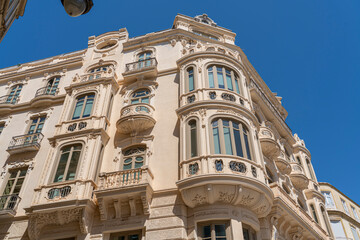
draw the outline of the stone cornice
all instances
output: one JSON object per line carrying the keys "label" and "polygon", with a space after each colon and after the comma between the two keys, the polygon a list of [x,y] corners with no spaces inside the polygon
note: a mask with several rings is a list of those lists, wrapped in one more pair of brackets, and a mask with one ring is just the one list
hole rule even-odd
{"label": "stone cornice", "polygon": [[331,184],[326,182],[318,182],[318,183],[320,186],[320,190],[324,190],[326,189],[321,189],[322,186],[326,186],[331,188],[339,193],[348,200],[350,201],[359,208],[360,208],[360,205],[356,203],[356,202],[351,199],[345,194],[337,188]]}
{"label": "stone cornice", "polygon": [[337,216],[341,218],[345,219],[354,225],[358,228],[360,228],[360,222],[357,220],[353,218],[347,214],[339,210],[335,209],[327,209],[328,214],[331,219],[331,216]]}

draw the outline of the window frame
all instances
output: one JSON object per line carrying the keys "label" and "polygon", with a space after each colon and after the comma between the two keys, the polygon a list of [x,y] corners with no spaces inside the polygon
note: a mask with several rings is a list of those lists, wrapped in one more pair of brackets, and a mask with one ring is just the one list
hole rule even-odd
{"label": "window frame", "polygon": [[[330,209],[336,208],[334,200],[330,191],[321,191],[321,192],[325,199],[325,204],[326,208],[332,208]],[[329,203],[328,205],[328,199],[331,199],[331,204]],[[330,197],[327,197],[328,196]]]}
{"label": "window frame", "polygon": [[[206,240],[206,239],[212,240],[216,240],[215,225],[225,225],[225,232],[226,236],[225,236],[227,240],[231,240],[233,239],[232,237],[230,220],[216,220],[212,221],[209,221],[197,222],[197,231],[198,239],[201,240]],[[203,227],[208,226],[210,225],[211,231],[211,235],[210,239],[208,237],[204,238],[203,236],[204,232]]]}
{"label": "window frame", "polygon": [[[223,64],[211,63],[206,66],[206,77],[207,81],[206,86],[211,89],[217,89],[230,91],[234,93],[241,95],[239,96],[244,96],[244,91],[242,87],[242,79],[241,74],[240,74],[233,68]],[[219,87],[218,73],[218,69],[221,68],[221,71],[223,80],[224,88]],[[227,70],[230,71],[232,89],[233,90],[229,89],[227,76]],[[214,87],[211,87],[209,75],[209,69],[212,69],[211,73],[212,71],[213,77],[212,75]],[[236,78],[237,80],[237,85],[236,82]]]}
{"label": "window frame", "polygon": [[308,205],[310,205],[310,210],[312,214],[314,221],[319,224],[319,220],[317,212],[314,204],[312,203]]}
{"label": "window frame", "polygon": [[[195,158],[199,156],[200,156],[199,149],[200,151],[199,147],[201,146],[200,141],[201,138],[198,136],[200,136],[199,120],[196,118],[191,118],[186,121],[186,158],[188,159]],[[193,144],[192,139],[192,129],[189,122],[195,121],[195,131],[196,135],[195,137],[196,141],[195,145],[196,149],[196,153],[193,157],[192,154],[192,148]]]}
{"label": "window frame", "polygon": [[[247,125],[241,121],[237,119],[229,117],[223,117],[221,116],[210,119],[210,132],[211,150],[212,154],[235,156],[253,161],[253,146],[252,135]],[[226,147],[224,135],[224,128],[223,121],[225,120],[229,121],[230,136],[231,142],[231,146],[232,154],[226,154]],[[238,129],[240,137],[241,147],[242,152],[243,156],[237,155],[237,152],[233,124],[234,122],[239,125],[239,129]],[[219,123],[217,124],[219,139],[219,143],[220,153],[216,153],[214,141],[215,141],[214,135],[214,131],[213,122],[217,121]],[[246,145],[244,130],[244,127],[247,131],[247,138],[248,148]]]}
{"label": "window frame", "polygon": [[125,237],[125,240],[128,240],[128,237],[132,235],[137,235],[135,234],[139,235],[139,240],[141,240],[143,236],[143,231],[142,229],[138,229],[138,230],[127,231],[119,232],[114,232],[109,234],[109,240],[117,240],[121,237]]}
{"label": "window frame", "polygon": [[[7,175],[6,181],[3,181],[3,185],[1,190],[2,194],[0,196],[8,196],[16,194],[18,197],[20,194],[26,179],[28,168],[29,167],[20,167],[22,168],[18,168],[10,169],[8,170]],[[23,178],[23,181],[19,190],[17,193],[14,193],[15,188],[18,182],[20,177]],[[14,182],[8,194],[5,194],[5,192],[7,188],[7,186],[10,180],[14,179]],[[11,177],[12,173],[12,172],[17,172],[15,178],[13,178]],[[21,176],[20,175],[22,170],[25,170],[25,175]]]}
{"label": "window frame", "polygon": [[[246,240],[257,240],[257,232],[249,225],[245,223],[242,223],[243,239]],[[244,234],[244,230],[245,230],[249,231],[249,235],[250,234],[248,239],[245,238]]]}
{"label": "window frame", "polygon": [[[21,92],[24,86],[24,84],[17,84],[10,87],[10,88],[6,102],[8,104],[16,104],[19,98]],[[13,96],[11,93],[14,91]],[[20,87],[20,91],[19,89]]]}
{"label": "window frame", "polygon": [[[142,88],[135,89],[135,90],[131,92],[130,97],[130,105],[137,104],[147,104],[151,105],[150,103],[152,95],[151,89],[150,89],[146,87],[140,87]],[[148,94],[140,97],[133,97],[134,94],[141,91],[144,90],[148,91]],[[148,103],[146,102],[142,102],[143,98],[148,98]],[[138,102],[133,102],[134,100],[138,100]]]}
{"label": "window frame", "polygon": [[[46,89],[46,94],[49,95],[56,95],[57,90],[59,89],[59,85],[61,78],[61,76],[54,76],[48,79],[45,87]],[[52,80],[53,82],[50,84],[49,84]]]}
{"label": "window frame", "polygon": [[[74,99],[71,113],[70,118],[70,120],[77,120],[85,118],[92,117],[94,112],[95,104],[96,106],[97,94],[94,92],[90,92],[86,93],[78,94]],[[89,95],[94,95],[91,110],[89,116],[83,116],[87,101]],[[78,99],[82,98],[80,97],[85,97],[84,101],[80,114],[78,118],[74,118],[74,116],[76,108],[77,102],[78,104]]]}
{"label": "window frame", "polygon": [[355,207],[351,205],[349,206],[351,207],[354,217],[356,218],[354,219],[360,220],[359,217],[358,213],[357,212]]}
{"label": "window frame", "polygon": [[[27,129],[26,134],[31,134],[41,133],[44,127],[47,115],[41,115],[39,116],[34,116],[30,118],[30,123],[28,125]],[[32,130],[31,129],[32,125],[33,127],[34,122],[33,122],[36,118],[37,120],[35,124],[35,128]],[[40,131],[38,131],[39,125],[42,123],[42,125],[40,129]],[[40,121],[43,119],[44,119],[43,122]],[[31,131],[34,131],[31,133],[29,132]]]}
{"label": "window frame", "polygon": [[[138,169],[146,165],[146,160],[147,146],[145,145],[141,145],[141,144],[139,145],[135,145],[127,147],[122,151],[122,157],[121,162],[120,171],[126,171],[131,170]],[[138,148],[142,148],[144,149],[143,152],[135,153],[129,154],[131,155],[125,155],[126,151],[133,149],[140,149]],[[136,161],[136,157],[140,157],[139,156],[143,157],[142,166],[138,168],[135,168]],[[126,160],[128,159],[131,158],[131,168],[129,169],[124,169],[125,161]]]}
{"label": "window frame", "polygon": [[[84,148],[85,144],[82,142],[71,142],[73,143],[68,143],[61,145],[58,149],[58,153],[56,157],[56,163],[53,172],[50,179],[50,183],[54,184],[57,183],[62,183],[76,180],[78,176],[79,166],[81,165],[81,161],[84,153]],[[70,163],[73,156],[73,147],[77,145],[81,145],[80,153],[78,158],[77,163],[75,174],[73,179],[67,180],[66,181],[66,177],[68,173]],[[61,159],[62,153],[61,149],[68,147],[70,146],[70,153],[68,157],[67,156],[67,160],[63,174],[63,179],[60,181],[55,181],[55,177],[56,177],[59,166],[60,161]]]}
{"label": "window frame", "polygon": [[[196,80],[197,80],[196,67],[195,65],[190,65],[185,68],[185,85],[186,87],[185,92],[188,93],[193,92],[198,88],[198,84]],[[194,89],[190,90],[190,77],[189,70],[192,69],[193,73],[192,72],[193,78],[193,88]]]}
{"label": "window frame", "polygon": [[344,210],[347,215],[350,215],[350,212],[347,206],[346,201],[342,198],[340,198],[342,205]]}

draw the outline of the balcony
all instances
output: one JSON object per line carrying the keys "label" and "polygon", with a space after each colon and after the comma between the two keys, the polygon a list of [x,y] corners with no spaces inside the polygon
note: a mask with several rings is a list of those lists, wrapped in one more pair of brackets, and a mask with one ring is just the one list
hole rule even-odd
{"label": "balcony", "polygon": [[296,163],[291,163],[292,171],[290,174],[290,177],[293,184],[295,188],[300,189],[298,190],[303,190],[308,187],[309,181],[304,172],[304,171],[300,165]]}
{"label": "balcony", "polygon": [[13,195],[8,195],[0,196],[0,220],[1,218],[12,217],[16,215],[16,213],[17,207],[21,199],[17,194],[11,194]]}
{"label": "balcony", "polygon": [[[125,212],[130,214],[126,217],[147,214],[149,214],[149,205],[153,192],[152,185],[153,175],[150,170],[145,165],[141,168],[105,173],[100,174],[99,185],[99,189],[94,192],[98,201],[100,211],[101,219],[104,220],[111,218],[121,218],[126,216]],[[112,207],[115,209],[115,215],[111,216],[112,213],[107,210]],[[137,202],[141,202],[142,208],[139,208]],[[125,206],[120,203],[122,202],[127,202]],[[129,206],[131,208],[125,210],[126,206]]]}
{"label": "balcony", "polygon": [[291,172],[291,167],[290,163],[283,152],[281,151],[279,156],[276,158],[275,159],[275,163],[280,172],[287,175]]}
{"label": "balcony", "polygon": [[119,133],[125,134],[142,132],[143,131],[152,128],[156,122],[153,116],[154,109],[151,105],[143,103],[136,103],[138,104],[133,104],[126,106],[122,108],[120,118],[117,122],[116,126]]}
{"label": "balcony", "polygon": [[262,171],[261,166],[254,162],[240,157],[227,155],[219,155],[215,156],[208,156],[193,158],[180,163],[181,171],[181,180],[176,183],[181,193],[184,203],[191,208],[195,208],[205,206],[210,206],[213,204],[226,204],[249,209],[259,217],[263,217],[267,215],[272,208],[273,195],[269,187],[265,184],[264,175]]}
{"label": "balcony", "polygon": [[6,96],[1,96],[0,99],[0,104],[16,104],[17,102],[17,97],[16,97],[9,95],[4,95]]}
{"label": "balcony", "polygon": [[158,72],[157,69],[157,62],[156,58],[150,58],[148,59],[139,61],[126,64],[125,68],[125,72],[123,73],[124,81],[132,81],[138,79],[154,78],[156,77]]}
{"label": "balcony", "polygon": [[55,96],[58,92],[58,89],[51,89],[48,87],[45,87],[38,89],[35,94],[35,96],[31,101],[32,108],[33,107],[37,107],[44,106],[52,104],[55,98]]}
{"label": "balcony", "polygon": [[272,159],[274,159],[278,157],[280,153],[280,148],[278,144],[275,139],[274,135],[271,129],[267,127],[261,126],[260,128],[259,135],[259,139],[261,144],[261,148],[264,155],[269,158]]}
{"label": "balcony", "polygon": [[39,150],[41,141],[42,141],[43,137],[44,137],[42,133],[32,133],[34,134],[29,134],[17,136],[13,137],[11,141],[7,150],[8,153],[12,154],[26,152],[35,151]]}

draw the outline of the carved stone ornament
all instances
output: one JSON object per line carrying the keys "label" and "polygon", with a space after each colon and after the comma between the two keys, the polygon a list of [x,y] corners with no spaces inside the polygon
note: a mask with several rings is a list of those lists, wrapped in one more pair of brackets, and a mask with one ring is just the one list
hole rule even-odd
{"label": "carved stone ornament", "polygon": [[229,166],[231,170],[236,172],[245,173],[246,171],[246,165],[244,163],[233,161],[232,160],[229,164]]}
{"label": "carved stone ornament", "polygon": [[50,225],[62,225],[67,224],[73,222],[78,222],[80,226],[80,229],[83,234],[88,234],[88,224],[87,219],[91,219],[91,216],[87,216],[87,211],[82,207],[77,208],[62,210],[54,212],[40,213],[34,213],[30,214],[29,218],[28,233],[30,240],[36,240],[40,239],[40,235],[41,231],[45,226]]}
{"label": "carved stone ornament", "polygon": [[219,192],[219,200],[224,202],[227,203],[231,203],[234,198],[235,194],[234,193],[230,194],[226,192]]}
{"label": "carved stone ornament", "polygon": [[206,197],[202,196],[198,194],[196,194],[196,195],[192,201],[195,203],[195,206],[204,204],[206,200]]}
{"label": "carved stone ornament", "polygon": [[217,25],[212,19],[208,17],[208,15],[204,13],[205,14],[195,16],[194,19],[195,21],[207,24],[213,26],[217,26]]}

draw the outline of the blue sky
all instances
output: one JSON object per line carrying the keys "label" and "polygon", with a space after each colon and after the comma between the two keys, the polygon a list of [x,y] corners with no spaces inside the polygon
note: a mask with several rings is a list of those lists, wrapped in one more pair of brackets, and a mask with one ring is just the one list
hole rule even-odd
{"label": "blue sky", "polygon": [[289,113],[287,122],[293,131],[303,138],[312,154],[312,161],[319,181],[329,182],[360,204],[359,178],[360,172],[359,156],[356,151],[360,146],[360,126],[356,119],[360,117],[360,95],[357,91],[360,87],[360,0],[320,0],[312,1],[296,0],[212,1],[142,1],[94,0],[94,8],[87,14],[77,18],[68,17],[58,0],[51,1],[28,1],[24,16],[15,21],[0,45],[0,68],[14,65],[86,48],[88,36],[96,35],[126,27],[131,37],[170,28],[177,13],[181,13],[190,16],[206,13],[219,25],[237,33],[236,44],[242,48],[253,65],[272,91],[276,92],[283,97],[283,104]]}

